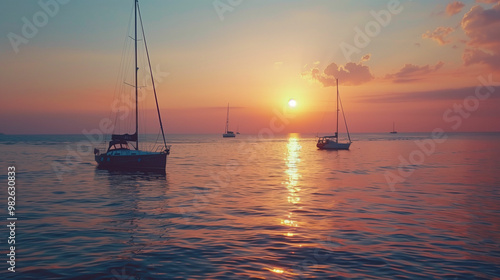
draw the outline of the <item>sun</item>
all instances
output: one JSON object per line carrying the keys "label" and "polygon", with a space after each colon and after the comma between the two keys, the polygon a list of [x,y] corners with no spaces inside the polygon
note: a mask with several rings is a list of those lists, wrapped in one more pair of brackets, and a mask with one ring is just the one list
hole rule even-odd
{"label": "sun", "polygon": [[288,102],[288,106],[292,108],[295,108],[297,105],[297,103],[295,99],[290,99]]}

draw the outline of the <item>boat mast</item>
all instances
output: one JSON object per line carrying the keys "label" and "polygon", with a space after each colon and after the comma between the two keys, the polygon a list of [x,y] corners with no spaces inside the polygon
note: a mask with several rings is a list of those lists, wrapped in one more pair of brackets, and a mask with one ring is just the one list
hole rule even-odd
{"label": "boat mast", "polygon": [[337,144],[338,142],[338,133],[339,129],[338,128],[339,112],[339,94],[338,83],[338,79],[336,79],[337,91],[337,110],[336,127],[336,135],[335,133]]}
{"label": "boat mast", "polygon": [[135,114],[136,120],[136,145],[135,149],[139,151],[139,144],[138,137],[139,139],[138,130],[138,72],[137,51],[137,10],[138,0],[134,0],[134,4],[135,6],[134,10],[135,16],[135,33],[134,37],[135,45],[135,98],[136,116]]}
{"label": "boat mast", "polygon": [[228,127],[229,113],[229,104],[228,102],[227,113],[226,126],[225,133],[229,132],[228,131]]}
{"label": "boat mast", "polygon": [[143,25],[141,13],[139,5],[137,3],[137,9],[139,17],[141,28],[142,36],[143,34],[144,45],[146,53],[151,80],[154,94],[158,117],[163,139],[165,150],[168,150],[164,130],[163,128],[161,115],[158,102],[157,94],[154,80],[152,67],[151,66],[151,62],[147,45],[146,36],[144,30],[144,25]]}

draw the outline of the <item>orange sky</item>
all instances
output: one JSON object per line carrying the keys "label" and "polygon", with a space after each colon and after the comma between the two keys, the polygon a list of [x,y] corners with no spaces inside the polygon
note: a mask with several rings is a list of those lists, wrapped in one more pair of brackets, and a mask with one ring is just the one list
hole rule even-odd
{"label": "orange sky", "polygon": [[[288,117],[278,132],[329,133],[334,130],[335,98],[334,78],[339,78],[341,96],[351,132],[385,132],[391,130],[393,121],[401,132],[430,131],[438,127],[450,131],[500,131],[500,52],[500,4],[496,1],[456,1],[452,4],[429,1],[282,1],[271,1],[245,1],[233,7],[221,0],[222,6],[215,7],[212,2],[142,1],[141,6],[164,121],[167,133],[220,133],[224,130],[227,102],[231,103],[230,128],[245,133],[256,133],[269,126],[281,111],[287,109]],[[0,78],[0,132],[12,134],[47,133],[78,133],[98,127],[101,119],[109,117],[114,103],[120,95],[117,89],[123,88],[125,96],[131,92],[122,82],[133,83],[127,62],[121,66],[123,47],[131,45],[127,30],[132,3],[122,4],[112,1],[82,1],[43,7],[35,2],[8,1],[5,9],[9,14],[0,19],[0,60],[4,66]],[[145,90],[148,95],[144,108],[153,109],[151,90]],[[26,33],[26,22],[36,25],[36,32]],[[297,100],[297,108],[286,108],[290,98]],[[42,23],[36,14],[46,13],[48,21]],[[481,83],[478,77],[487,79],[477,95],[476,90]],[[146,119],[144,127],[154,126],[152,119]],[[148,73],[140,72],[141,81]]]}

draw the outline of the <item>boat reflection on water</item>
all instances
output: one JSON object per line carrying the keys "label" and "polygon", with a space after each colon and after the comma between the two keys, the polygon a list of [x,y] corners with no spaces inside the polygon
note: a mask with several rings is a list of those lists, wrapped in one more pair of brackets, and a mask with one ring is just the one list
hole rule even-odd
{"label": "boat reflection on water", "polygon": [[148,180],[152,179],[166,181],[167,177],[166,171],[162,170],[142,171],[117,170],[113,169],[109,170],[105,169],[95,168],[95,176],[108,176],[109,181],[120,180],[118,181],[137,180]]}
{"label": "boat reflection on water", "polygon": [[[106,230],[110,233],[105,237],[106,242],[117,244],[114,248],[113,257],[118,260],[128,260],[141,257],[141,254],[150,254],[158,248],[164,247],[170,230],[170,220],[166,218],[168,213],[169,195],[169,183],[165,172],[150,172],[128,171],[108,170],[95,168],[95,175],[96,181],[102,182],[101,188],[105,189],[102,196],[106,201],[105,216],[100,222],[106,225]],[[111,266],[110,270],[120,271],[124,268],[120,262]]]}

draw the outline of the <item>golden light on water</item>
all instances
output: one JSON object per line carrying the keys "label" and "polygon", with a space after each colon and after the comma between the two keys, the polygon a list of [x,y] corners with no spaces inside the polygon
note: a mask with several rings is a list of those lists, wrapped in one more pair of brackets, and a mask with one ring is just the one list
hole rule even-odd
{"label": "golden light on water", "polygon": [[[299,184],[300,174],[297,166],[299,161],[300,161],[299,156],[301,147],[298,141],[298,137],[292,134],[289,138],[287,145],[287,150],[285,159],[285,163],[287,167],[285,174],[287,175],[287,179],[283,183],[286,187],[288,193],[287,198],[288,203],[295,205],[300,202],[300,198],[299,194],[300,190]],[[292,212],[288,212],[285,219],[281,219],[281,224],[294,228],[298,227],[298,221],[294,220]],[[289,236],[294,236],[294,233],[288,232],[284,235]]]}
{"label": "golden light on water", "polygon": [[[282,224],[292,227],[296,227],[298,226],[297,221],[296,221],[289,219],[285,219],[281,221],[281,225]],[[291,217],[291,215],[287,216],[290,217]]]}
{"label": "golden light on water", "polygon": [[[280,220],[280,225],[286,226],[286,231],[281,234],[287,237],[295,237],[298,233],[296,232],[299,226],[299,222],[294,217],[293,211],[302,208],[296,204],[301,202],[300,195],[301,188],[300,190],[299,184],[301,176],[299,170],[298,164],[300,161],[300,151],[302,147],[300,145],[298,135],[290,134],[284,153],[284,162],[286,169],[284,172],[285,175],[281,184],[286,188],[286,198],[289,210],[286,214],[285,217]],[[264,268],[272,272],[277,274],[290,275],[297,275],[291,271],[287,271],[281,268],[274,267],[272,268]],[[296,252],[292,252],[293,255]]]}
{"label": "golden light on water", "polygon": [[300,161],[299,155],[301,147],[296,136],[291,135],[288,142],[287,147],[287,155],[286,160],[287,170],[285,171],[288,176],[288,180],[285,182],[288,192],[288,203],[296,204],[300,202],[299,191],[300,193],[300,187],[298,187],[298,182],[300,178],[299,170],[297,166]]}
{"label": "golden light on water", "polygon": [[289,275],[292,276],[297,275],[299,274],[292,272],[294,271],[288,271],[281,268],[273,267],[275,268],[264,268],[267,270],[274,273],[279,274]]}
{"label": "golden light on water", "polygon": [[275,268],[270,271],[281,274],[284,273],[284,270],[282,269]]}

